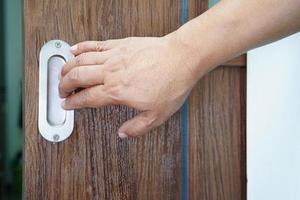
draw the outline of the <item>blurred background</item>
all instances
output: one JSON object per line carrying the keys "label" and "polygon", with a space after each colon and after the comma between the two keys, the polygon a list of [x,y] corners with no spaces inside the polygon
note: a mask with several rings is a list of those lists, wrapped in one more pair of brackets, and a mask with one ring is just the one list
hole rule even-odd
{"label": "blurred background", "polygon": [[23,57],[23,0],[0,0],[0,42],[1,46],[0,51],[0,199],[7,200],[21,199],[22,189],[22,146],[23,142],[22,123],[22,93]]}

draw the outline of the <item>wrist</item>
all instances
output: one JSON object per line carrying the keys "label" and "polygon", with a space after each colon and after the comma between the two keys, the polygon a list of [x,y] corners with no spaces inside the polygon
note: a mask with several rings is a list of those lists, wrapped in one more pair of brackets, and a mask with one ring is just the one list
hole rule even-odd
{"label": "wrist", "polygon": [[178,78],[178,82],[182,83],[184,85],[189,88],[192,88],[195,83],[205,74],[204,70],[206,66],[199,64],[198,59],[193,48],[189,46],[189,44],[181,40],[180,34],[177,30],[161,38],[166,50],[170,56],[169,59],[171,64],[170,66],[172,71],[177,74]]}
{"label": "wrist", "polygon": [[196,82],[204,75],[214,68],[213,67],[211,60],[212,57],[209,52],[205,45],[199,45],[200,42],[201,44],[201,36],[197,37],[194,37],[192,33],[188,28],[188,27],[183,26],[169,35],[170,39],[175,47],[175,48],[179,49],[185,60],[186,65],[184,67],[188,68],[188,70],[192,73],[196,80],[194,81]]}

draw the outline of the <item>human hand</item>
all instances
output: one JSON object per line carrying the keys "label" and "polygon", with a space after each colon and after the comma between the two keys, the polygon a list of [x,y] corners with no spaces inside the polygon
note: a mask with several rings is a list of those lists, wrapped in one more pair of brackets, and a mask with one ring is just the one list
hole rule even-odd
{"label": "human hand", "polygon": [[[192,63],[189,64],[189,52],[177,41],[175,37],[168,35],[168,36],[156,38],[152,37],[138,37],[115,40],[101,41],[88,41],[77,44],[71,48],[75,58],[64,65],[61,75],[61,79],[59,89],[61,97],[66,98],[62,105],[64,109],[76,109],[90,107],[100,107],[108,105],[116,105],[120,104],[130,106],[142,112],[123,124],[119,129],[119,135],[122,139],[128,136],[139,136],[160,125],[179,109],[187,97],[192,87],[199,77],[194,73]],[[72,92],[79,88],[83,88],[80,92],[74,93]]]}

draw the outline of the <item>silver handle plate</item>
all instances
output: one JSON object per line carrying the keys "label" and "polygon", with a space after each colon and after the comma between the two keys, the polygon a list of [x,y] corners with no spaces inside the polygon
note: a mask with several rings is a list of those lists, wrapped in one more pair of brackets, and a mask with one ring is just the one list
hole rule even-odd
{"label": "silver handle plate", "polygon": [[58,84],[59,86],[59,75],[64,64],[75,56],[70,52],[70,45],[63,41],[59,40],[51,40],[44,45],[41,49],[39,57],[39,111],[38,126],[40,134],[47,140],[51,142],[59,142],[63,141],[68,138],[71,134],[73,130],[74,126],[74,110],[67,111],[61,108],[61,102],[64,100],[59,97]]}

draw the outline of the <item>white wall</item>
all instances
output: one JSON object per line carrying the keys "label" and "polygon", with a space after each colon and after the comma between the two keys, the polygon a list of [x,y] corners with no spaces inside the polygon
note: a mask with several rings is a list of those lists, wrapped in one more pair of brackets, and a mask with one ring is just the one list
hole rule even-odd
{"label": "white wall", "polygon": [[287,38],[263,47],[253,50],[248,53],[247,90],[247,164],[248,186],[248,200],[300,200],[300,32]]}

